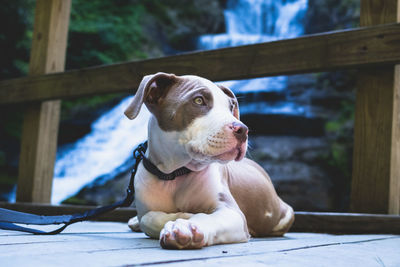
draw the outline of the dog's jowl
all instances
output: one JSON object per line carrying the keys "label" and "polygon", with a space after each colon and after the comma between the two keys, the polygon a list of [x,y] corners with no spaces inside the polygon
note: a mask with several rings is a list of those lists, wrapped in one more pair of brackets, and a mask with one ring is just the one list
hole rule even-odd
{"label": "dog's jowl", "polygon": [[[267,173],[255,162],[246,158],[248,128],[240,120],[238,103],[233,92],[229,89],[197,76],[176,76],[172,74],[158,73],[144,77],[132,102],[125,112],[128,118],[133,119],[137,116],[143,103],[145,104],[152,114],[149,124],[148,147],[146,157],[160,174],[178,173],[173,180],[165,180],[140,162],[135,179],[136,205],[138,213],[136,217],[130,220],[129,224],[132,229],[141,229],[150,237],[159,239],[163,248],[198,248],[215,244],[225,243],[246,242],[250,237],[279,236],[287,232],[294,220],[293,209],[278,197]],[[189,170],[181,174],[178,170],[183,167]]]}

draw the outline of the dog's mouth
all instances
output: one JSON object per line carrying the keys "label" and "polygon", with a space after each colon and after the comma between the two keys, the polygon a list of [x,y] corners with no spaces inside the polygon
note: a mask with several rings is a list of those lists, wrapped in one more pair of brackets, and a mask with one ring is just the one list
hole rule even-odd
{"label": "dog's mouth", "polygon": [[245,143],[240,143],[242,144],[239,144],[235,147],[232,149],[228,151],[215,156],[213,157],[219,160],[225,161],[236,160],[234,161],[239,161],[244,158],[246,148],[244,147],[246,146]]}
{"label": "dog's mouth", "polygon": [[234,147],[221,153],[212,155],[213,154],[204,153],[199,151],[192,147],[190,149],[192,153],[191,153],[197,160],[208,161],[216,161],[225,162],[233,160],[238,161],[242,160],[244,158],[246,150],[246,142],[244,142],[238,144]]}
{"label": "dog's mouth", "polygon": [[239,160],[243,159],[245,153],[244,152],[242,148],[240,147],[238,147],[237,150],[238,151],[237,155],[235,159],[235,161],[241,161]]}

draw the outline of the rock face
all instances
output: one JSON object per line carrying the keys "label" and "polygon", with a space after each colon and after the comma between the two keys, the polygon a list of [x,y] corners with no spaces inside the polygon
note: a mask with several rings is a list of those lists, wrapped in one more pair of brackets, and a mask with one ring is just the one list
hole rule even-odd
{"label": "rock face", "polygon": [[250,146],[249,150],[248,157],[254,160],[262,166],[270,176],[277,192],[281,198],[297,210],[316,211],[323,211],[332,210],[333,204],[333,197],[331,193],[331,180],[325,168],[321,165],[321,161],[329,152],[329,144],[325,137],[306,137],[284,136],[251,136],[249,142]]}
{"label": "rock face", "polygon": [[149,15],[143,20],[143,31],[148,41],[147,44],[149,47],[145,49],[147,54],[151,57],[175,54],[184,51],[191,51],[196,49],[196,38],[200,35],[208,33],[217,33],[225,31],[225,26],[223,12],[223,1],[211,0],[196,1],[188,0],[166,0],[160,1],[156,0],[154,1],[146,1],[145,6]]}
{"label": "rock face", "polygon": [[116,176],[111,180],[104,183],[97,183],[95,182],[82,188],[75,196],[69,198],[61,203],[67,204],[86,205],[105,205],[110,204],[116,202],[125,198],[126,194],[126,190],[128,186],[130,178],[130,171],[125,171]]}
{"label": "rock face", "polygon": [[308,34],[323,32],[347,28],[357,27],[359,24],[360,0],[326,0],[322,1],[318,0],[308,0],[308,8],[305,19],[305,33]]}

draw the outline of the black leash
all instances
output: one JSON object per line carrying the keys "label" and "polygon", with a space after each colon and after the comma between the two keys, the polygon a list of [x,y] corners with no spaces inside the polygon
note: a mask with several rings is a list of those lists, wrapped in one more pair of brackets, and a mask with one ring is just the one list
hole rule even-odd
{"label": "black leash", "polygon": [[[147,148],[147,141],[138,146],[133,153],[135,160],[135,164],[132,171],[127,191],[127,196],[122,200],[113,204],[93,209],[82,213],[78,213],[70,215],[48,216],[44,216],[26,213],[0,208],[0,229],[19,231],[40,235],[52,235],[60,233],[68,226],[74,223],[92,219],[120,207],[128,207],[134,202],[134,178],[136,174],[138,166],[141,160],[145,158],[144,154]],[[15,224],[36,225],[64,224],[63,226],[55,230],[47,232],[32,228],[24,227]]]}
{"label": "black leash", "polygon": [[[147,141],[137,146],[133,153],[135,164],[132,171],[127,191],[127,196],[122,200],[113,204],[104,206],[83,212],[69,215],[45,216],[21,212],[0,208],[0,229],[19,231],[40,235],[52,235],[60,233],[68,226],[74,223],[89,220],[121,207],[128,207],[134,202],[134,180],[140,161],[143,160],[143,164],[146,170],[158,177],[159,179],[167,181],[172,180],[179,176],[190,173],[192,171],[184,166],[168,174],[164,173],[157,168],[150,160],[146,158],[145,153],[147,149]],[[21,226],[16,224],[33,225],[40,225],[65,224],[56,230],[46,232],[41,230]]]}

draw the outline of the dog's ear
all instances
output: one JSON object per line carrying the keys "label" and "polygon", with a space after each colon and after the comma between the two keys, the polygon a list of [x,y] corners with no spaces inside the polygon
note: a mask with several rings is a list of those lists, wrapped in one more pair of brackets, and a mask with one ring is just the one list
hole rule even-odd
{"label": "dog's ear", "polygon": [[232,105],[234,105],[233,109],[233,113],[234,117],[240,120],[240,115],[238,103],[237,99],[234,93],[228,88],[224,86],[219,84],[220,85],[217,85],[231,100]]}
{"label": "dog's ear", "polygon": [[136,93],[132,101],[125,111],[124,114],[131,120],[137,117],[141,107],[144,102],[150,105],[154,105],[158,103],[163,96],[164,98],[167,92],[166,88],[176,81],[177,77],[173,74],[169,74],[161,72],[160,73],[145,76],[142,80]]}

